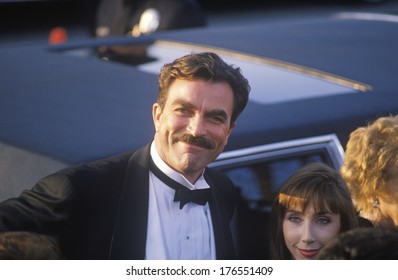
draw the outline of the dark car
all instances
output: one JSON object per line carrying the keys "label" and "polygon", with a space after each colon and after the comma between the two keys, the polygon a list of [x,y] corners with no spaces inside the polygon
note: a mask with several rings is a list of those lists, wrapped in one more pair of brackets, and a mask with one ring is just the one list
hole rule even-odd
{"label": "dark car", "polygon": [[9,28],[14,29],[17,25],[25,29],[30,28],[39,22],[51,22],[57,25],[64,24],[71,25],[84,24],[92,35],[100,37],[111,36],[132,36],[137,37],[159,31],[166,30],[186,28],[201,27],[207,25],[206,15],[200,4],[195,0],[0,0],[0,14],[2,21],[7,27],[2,26],[5,32],[9,32]]}
{"label": "dark car", "polygon": [[191,29],[163,32],[137,38],[102,38],[73,41],[58,45],[36,44],[10,44],[0,47],[1,74],[0,81],[0,177],[2,199],[18,194],[23,188],[30,188],[40,177],[68,165],[89,161],[128,150],[134,150],[151,140],[154,133],[150,109],[157,96],[157,74],[164,63],[189,52],[213,51],[219,54],[228,62],[239,66],[250,81],[252,88],[249,104],[241,116],[224,152],[212,165],[229,175],[241,192],[240,210],[234,225],[241,259],[267,259],[267,217],[273,197],[284,180],[302,165],[316,161],[324,162],[337,169],[341,166],[344,154],[343,149],[351,131],[381,116],[398,113],[397,77],[398,69],[398,25],[396,16],[364,14],[336,14],[326,18],[312,18],[276,23],[260,22],[254,25]]}

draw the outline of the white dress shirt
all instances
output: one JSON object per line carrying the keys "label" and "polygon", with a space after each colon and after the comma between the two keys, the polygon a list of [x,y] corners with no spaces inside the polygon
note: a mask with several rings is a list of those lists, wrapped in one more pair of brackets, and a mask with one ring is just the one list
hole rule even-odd
{"label": "white dress shirt", "polygon": [[[168,259],[201,260],[216,259],[214,235],[212,221],[209,207],[207,202],[204,206],[189,202],[181,209],[179,209],[180,201],[174,202],[174,198],[175,190],[166,185],[151,172],[149,173],[149,201],[148,224],[146,246],[146,259],[164,260]],[[150,154],[154,162],[159,169],[168,176],[190,189],[210,188],[202,175],[193,186],[185,177],[168,166],[160,157],[157,152],[154,144],[152,142]]]}

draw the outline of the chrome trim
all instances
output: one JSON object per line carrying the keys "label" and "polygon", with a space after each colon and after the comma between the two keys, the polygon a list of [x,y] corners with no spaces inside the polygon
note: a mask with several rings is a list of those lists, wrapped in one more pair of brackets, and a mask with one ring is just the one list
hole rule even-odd
{"label": "chrome trim", "polygon": [[397,15],[389,14],[371,13],[359,12],[342,12],[334,14],[336,15],[333,16],[338,19],[360,20],[383,21],[386,22],[398,23],[398,17]]}
{"label": "chrome trim", "polygon": [[214,162],[209,165],[209,167],[220,167],[250,161],[257,160],[263,158],[267,158],[300,152],[309,151],[322,148],[325,148],[328,152],[332,161],[334,168],[338,169],[342,166],[344,158],[344,150],[336,134],[327,134],[329,135],[318,136],[292,140],[252,147],[223,152],[219,156]]}
{"label": "chrome trim", "polygon": [[290,63],[278,60],[245,53],[216,47],[197,44],[185,43],[176,41],[166,40],[157,40],[153,43],[156,45],[174,48],[181,48],[191,52],[193,48],[196,52],[207,51],[217,52],[218,54],[228,56],[232,58],[239,59],[261,64],[265,64],[295,72],[318,78],[340,85],[344,86],[363,92],[367,92],[372,90],[372,86],[361,82],[352,80],[336,75],[311,68]]}

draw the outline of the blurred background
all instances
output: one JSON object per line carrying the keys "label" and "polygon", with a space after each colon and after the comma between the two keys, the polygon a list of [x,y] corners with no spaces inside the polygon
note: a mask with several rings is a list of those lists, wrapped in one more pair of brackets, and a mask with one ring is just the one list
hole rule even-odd
{"label": "blurred background", "polygon": [[23,189],[32,187],[39,179],[64,167],[140,147],[153,137],[153,123],[148,111],[157,95],[157,74],[163,64],[190,51],[218,50],[230,63],[241,66],[252,87],[249,104],[230,139],[224,157],[213,166],[227,173],[241,191],[241,213],[236,222],[237,240],[251,240],[238,245],[241,257],[249,259],[267,259],[267,219],[271,202],[281,183],[297,168],[312,161],[324,162],[338,169],[342,165],[343,150],[350,132],[379,116],[398,113],[397,79],[398,65],[398,0],[277,0],[236,1],[216,0],[77,0],[28,1],[0,0],[0,199],[18,195]]}
{"label": "blurred background", "polygon": [[13,0],[0,0],[0,25],[1,43],[11,42],[17,40],[47,40],[50,32],[55,27],[61,27],[66,29],[68,38],[116,36],[120,35],[133,36],[140,36],[159,31],[170,29],[221,25],[240,25],[249,24],[259,20],[280,21],[301,17],[329,15],[338,12],[368,12],[398,15],[398,1],[394,0],[324,0],[320,1],[312,0],[297,1],[287,0],[262,0],[240,1],[212,0],[57,0],[47,1],[33,0],[29,1]]}

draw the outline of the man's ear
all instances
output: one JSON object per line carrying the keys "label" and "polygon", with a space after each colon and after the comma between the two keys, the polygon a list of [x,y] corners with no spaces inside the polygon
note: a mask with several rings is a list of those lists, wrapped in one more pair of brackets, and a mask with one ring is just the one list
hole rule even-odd
{"label": "man's ear", "polygon": [[229,135],[227,136],[231,136],[230,135],[235,128],[236,126],[236,122],[233,122],[230,127],[229,130]]}
{"label": "man's ear", "polygon": [[153,105],[152,112],[153,119],[155,130],[156,131],[160,130],[158,128],[160,124],[160,120],[162,111],[160,105],[158,103],[154,103]]}
{"label": "man's ear", "polygon": [[230,136],[232,132],[236,126],[236,122],[232,123],[230,127],[228,132],[228,136],[226,137],[225,144],[226,145]]}

